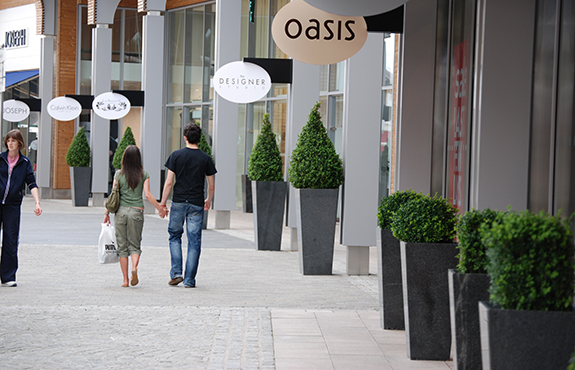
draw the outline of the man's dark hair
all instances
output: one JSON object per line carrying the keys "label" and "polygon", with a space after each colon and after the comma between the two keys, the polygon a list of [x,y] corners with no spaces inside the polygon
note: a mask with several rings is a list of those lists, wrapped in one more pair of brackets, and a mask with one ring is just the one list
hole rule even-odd
{"label": "man's dark hair", "polygon": [[183,134],[187,139],[188,143],[193,144],[197,144],[200,142],[201,136],[201,128],[196,123],[192,122],[185,126],[183,130]]}

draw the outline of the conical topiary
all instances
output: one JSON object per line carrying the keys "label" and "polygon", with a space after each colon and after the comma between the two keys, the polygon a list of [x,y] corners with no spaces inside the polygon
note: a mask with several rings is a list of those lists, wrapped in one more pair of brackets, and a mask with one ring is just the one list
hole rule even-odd
{"label": "conical topiary", "polygon": [[125,131],[114,154],[113,161],[113,165],[115,169],[121,169],[121,163],[124,151],[130,145],[134,145],[136,144],[131,128],[128,126]]}
{"label": "conical topiary", "polygon": [[[208,143],[203,131],[202,129],[202,131],[200,141],[198,145],[199,149],[203,151],[203,152],[207,154],[213,159],[211,148],[211,147]],[[199,126],[201,125],[199,123],[195,123]]]}
{"label": "conical topiary", "polygon": [[277,145],[276,136],[272,130],[271,122],[269,120],[269,114],[265,114],[263,120],[263,125],[260,134],[259,134],[249,159],[248,170],[248,175],[251,181],[284,181],[283,174],[283,169],[281,155]]}
{"label": "conical topiary", "polygon": [[296,188],[331,189],[339,187],[343,181],[343,169],[342,162],[327,134],[326,130],[321,121],[321,117],[319,112],[320,104],[318,101],[312,109],[307,122],[300,134],[295,148],[292,153],[288,173],[288,178],[291,184]]}
{"label": "conical topiary", "polygon": [[71,167],[90,167],[91,152],[89,144],[86,136],[84,127],[82,126],[73,139],[68,149],[66,156],[66,163]]}

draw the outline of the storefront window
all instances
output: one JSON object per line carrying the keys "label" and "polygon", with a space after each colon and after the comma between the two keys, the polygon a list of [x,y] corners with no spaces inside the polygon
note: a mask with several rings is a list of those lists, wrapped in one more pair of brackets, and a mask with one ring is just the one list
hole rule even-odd
{"label": "storefront window", "polygon": [[384,45],[382,89],[382,100],[380,158],[379,195],[379,199],[389,195],[391,186],[391,163],[393,122],[394,98],[394,74],[396,54],[395,52],[396,40],[396,35],[392,34],[386,34],[384,40]]}

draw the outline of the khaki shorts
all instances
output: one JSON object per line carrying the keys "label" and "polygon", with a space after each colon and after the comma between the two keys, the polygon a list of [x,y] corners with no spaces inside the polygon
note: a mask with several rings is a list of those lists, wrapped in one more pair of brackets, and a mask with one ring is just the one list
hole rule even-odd
{"label": "khaki shorts", "polygon": [[120,206],[114,217],[116,240],[119,257],[122,258],[128,257],[134,254],[141,255],[141,243],[144,220],[144,214],[143,210],[131,207]]}

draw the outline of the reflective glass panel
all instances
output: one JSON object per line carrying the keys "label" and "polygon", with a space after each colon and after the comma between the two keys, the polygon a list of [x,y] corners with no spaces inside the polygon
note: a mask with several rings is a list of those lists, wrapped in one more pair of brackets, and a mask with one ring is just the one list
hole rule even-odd
{"label": "reflective glass panel", "polygon": [[126,90],[141,90],[142,60],[142,14],[134,10],[125,10],[124,26],[124,40],[123,89]]}
{"label": "reflective glass panel", "polygon": [[169,45],[168,74],[166,84],[168,92],[168,103],[182,102],[183,85],[184,77],[184,63],[185,13],[182,9],[182,11],[169,12],[169,34],[168,41]]}

